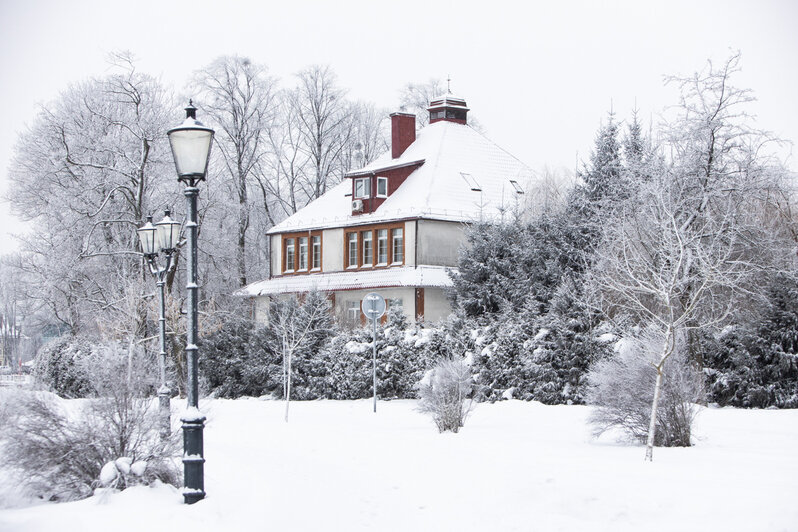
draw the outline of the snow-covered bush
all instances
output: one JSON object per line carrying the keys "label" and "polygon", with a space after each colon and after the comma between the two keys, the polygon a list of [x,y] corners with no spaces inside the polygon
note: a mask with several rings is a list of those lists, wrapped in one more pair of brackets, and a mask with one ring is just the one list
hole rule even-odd
{"label": "snow-covered bush", "polygon": [[93,349],[92,342],[87,338],[69,335],[65,335],[50,342],[41,348],[36,357],[34,376],[39,385],[54,392],[60,396],[70,398],[85,397],[94,393],[89,379],[84,370],[83,360],[90,355]]}
{"label": "snow-covered bush", "polygon": [[701,343],[709,401],[725,406],[752,408],[798,408],[798,310],[795,303],[798,299],[798,284],[790,276],[780,275],[774,278],[768,292],[768,298],[759,318],[755,323],[725,327],[718,335],[704,334]]}
{"label": "snow-covered bush", "polygon": [[233,398],[271,394],[279,395],[282,388],[282,368],[280,356],[274,349],[274,342],[264,327],[257,328],[252,320],[234,318],[222,324],[220,328],[202,340],[199,367],[204,386],[217,397]]}
{"label": "snow-covered bush", "polygon": [[[597,436],[610,429],[618,428],[634,441],[645,443],[647,439],[657,373],[653,365],[657,361],[662,349],[662,342],[656,336],[645,333],[625,338],[617,342],[615,355],[597,362],[589,374],[588,402],[596,407],[589,418]],[[664,377],[659,402],[654,446],[690,446],[692,424],[697,413],[696,403],[703,399],[703,386],[701,373],[687,358],[683,345],[678,345],[676,352],[665,362]]]}
{"label": "snow-covered bush", "polygon": [[[22,393],[15,395],[13,408],[7,409],[4,429],[0,434],[0,466],[5,474],[10,474],[44,498],[54,500],[71,500],[90,496],[94,488],[101,485],[101,472],[106,464],[121,457],[128,457],[131,464],[145,461],[146,467],[137,478],[144,484],[157,480],[177,485],[179,481],[179,472],[175,462],[178,441],[176,437],[169,441],[160,439],[157,409],[150,395],[154,389],[156,363],[134,346],[109,345],[95,348],[82,362],[82,369],[96,394],[94,398],[68,402],[48,392]],[[116,487],[124,488],[128,482],[117,482]]]}
{"label": "snow-covered bush", "polygon": [[[320,351],[312,356],[309,365],[311,374],[307,380],[307,394],[309,398],[352,399],[370,397],[372,393],[372,331],[370,327],[340,331]],[[377,393],[381,399],[412,398],[416,396],[416,384],[422,377],[427,367],[426,353],[421,347],[424,342],[425,333],[417,327],[409,324],[400,309],[390,309],[387,323],[377,328]]]}
{"label": "snow-covered bush", "polygon": [[464,426],[465,420],[473,405],[471,398],[473,383],[470,369],[463,359],[444,359],[439,361],[427,373],[419,384],[419,410],[431,416],[440,432],[450,431],[456,433]]}

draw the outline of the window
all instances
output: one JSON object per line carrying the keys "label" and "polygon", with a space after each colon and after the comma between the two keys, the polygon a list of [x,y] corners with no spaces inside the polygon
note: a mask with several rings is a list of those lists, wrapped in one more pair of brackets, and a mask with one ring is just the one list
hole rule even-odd
{"label": "window", "polygon": [[480,186],[471,174],[467,173],[461,172],[461,175],[468,185],[472,191],[482,191]]}
{"label": "window", "polygon": [[388,259],[388,229],[378,229],[377,232],[377,259],[378,265],[387,265]]}
{"label": "window", "polygon": [[354,198],[369,198],[371,195],[371,183],[370,178],[357,178],[354,182]]}
{"label": "window", "polygon": [[403,230],[402,228],[395,228],[391,229],[392,247],[392,264],[399,264],[403,263],[404,259],[404,253]]}
{"label": "window", "polygon": [[517,194],[524,194],[524,192],[520,185],[519,185],[517,181],[513,180],[509,180],[514,189]]}
{"label": "window", "polygon": [[377,177],[377,192],[376,196],[379,197],[384,198],[388,196],[388,177]]}
{"label": "window", "polygon": [[343,255],[346,269],[398,266],[404,264],[404,222],[395,222],[394,223],[354,227],[345,232]]}
{"label": "window", "polygon": [[373,263],[373,252],[372,231],[361,231],[362,251],[362,266],[371,266]]}
{"label": "window", "polygon": [[387,305],[388,309],[402,309],[403,307],[403,300],[400,298],[396,298],[394,299],[388,299],[387,301]]}
{"label": "window", "polygon": [[284,270],[288,272],[294,271],[295,253],[295,242],[294,238],[285,238],[285,266]]}
{"label": "window", "polygon": [[347,301],[346,308],[346,322],[351,325],[357,325],[359,321],[360,315],[360,301]]}
{"label": "window", "polygon": [[356,268],[358,265],[358,236],[356,232],[347,233],[347,268]]}
{"label": "window", "polygon": [[321,269],[321,236],[317,235],[312,237],[312,253],[311,266],[313,270]]}
{"label": "window", "polygon": [[299,237],[298,240],[299,253],[298,260],[299,258],[298,270],[308,270],[308,237]]}
{"label": "window", "polygon": [[316,271],[321,271],[321,256],[322,236],[321,231],[316,231],[312,232],[307,232],[288,234],[282,235],[283,263],[282,272],[292,274],[301,272],[304,273],[308,272],[311,268]]}
{"label": "window", "polygon": [[435,120],[435,119],[439,119],[444,117],[444,111],[434,111],[430,113],[430,119]]}

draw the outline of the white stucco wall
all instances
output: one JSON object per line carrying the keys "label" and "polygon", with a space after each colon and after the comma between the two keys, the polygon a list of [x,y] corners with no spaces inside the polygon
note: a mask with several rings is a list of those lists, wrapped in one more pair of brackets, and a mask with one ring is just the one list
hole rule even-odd
{"label": "white stucco wall", "polygon": [[464,226],[459,222],[451,222],[427,220],[418,220],[418,264],[423,265],[448,266],[456,266],[458,261],[458,253],[460,246],[465,241]]}
{"label": "white stucco wall", "polygon": [[271,275],[278,275],[282,274],[281,263],[282,265],[282,256],[281,235],[271,235],[271,260],[270,264],[271,268]]}
{"label": "white stucco wall", "polygon": [[322,268],[324,272],[340,271],[343,270],[343,259],[344,245],[343,241],[344,235],[344,230],[340,228],[325,230],[322,233]]}
{"label": "white stucco wall", "polygon": [[452,310],[445,293],[444,289],[438,288],[425,288],[424,321],[432,324],[448,317]]}
{"label": "white stucco wall", "polygon": [[405,248],[405,266],[415,266],[416,264],[415,250],[416,236],[415,226],[417,221],[413,220],[405,222],[404,236],[405,240],[404,244]]}

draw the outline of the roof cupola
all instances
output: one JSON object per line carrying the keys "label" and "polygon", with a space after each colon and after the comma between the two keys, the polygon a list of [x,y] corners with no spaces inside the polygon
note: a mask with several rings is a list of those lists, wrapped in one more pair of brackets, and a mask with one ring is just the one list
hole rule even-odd
{"label": "roof cupola", "polygon": [[463,124],[467,124],[467,113],[469,110],[464,99],[455,96],[449,93],[432,99],[428,107],[430,124],[440,121],[448,121]]}

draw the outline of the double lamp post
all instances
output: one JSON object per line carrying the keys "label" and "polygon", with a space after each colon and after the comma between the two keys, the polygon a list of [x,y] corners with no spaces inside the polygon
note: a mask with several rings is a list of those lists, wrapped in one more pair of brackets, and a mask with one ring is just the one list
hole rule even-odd
{"label": "double lamp post", "polygon": [[[179,180],[185,184],[184,194],[187,199],[186,235],[187,259],[187,330],[185,347],[187,370],[187,408],[182,417],[183,441],[184,485],[183,494],[185,503],[192,504],[204,498],[204,474],[203,433],[205,417],[198,410],[198,295],[197,272],[197,235],[198,231],[197,212],[198,184],[205,179],[214,131],[200,123],[196,118],[196,109],[191,101],[186,110],[186,118],[181,125],[167,132]],[[161,436],[167,438],[170,430],[169,389],[166,384],[165,365],[166,358],[165,345],[164,290],[165,279],[172,264],[172,256],[177,246],[180,224],[171,220],[168,211],[166,217],[161,221],[153,225],[150,219],[139,231],[142,249],[159,288],[160,304],[160,357],[161,387],[159,391],[159,407],[161,414]],[[159,251],[166,255],[166,263],[161,269],[156,260]]]}

